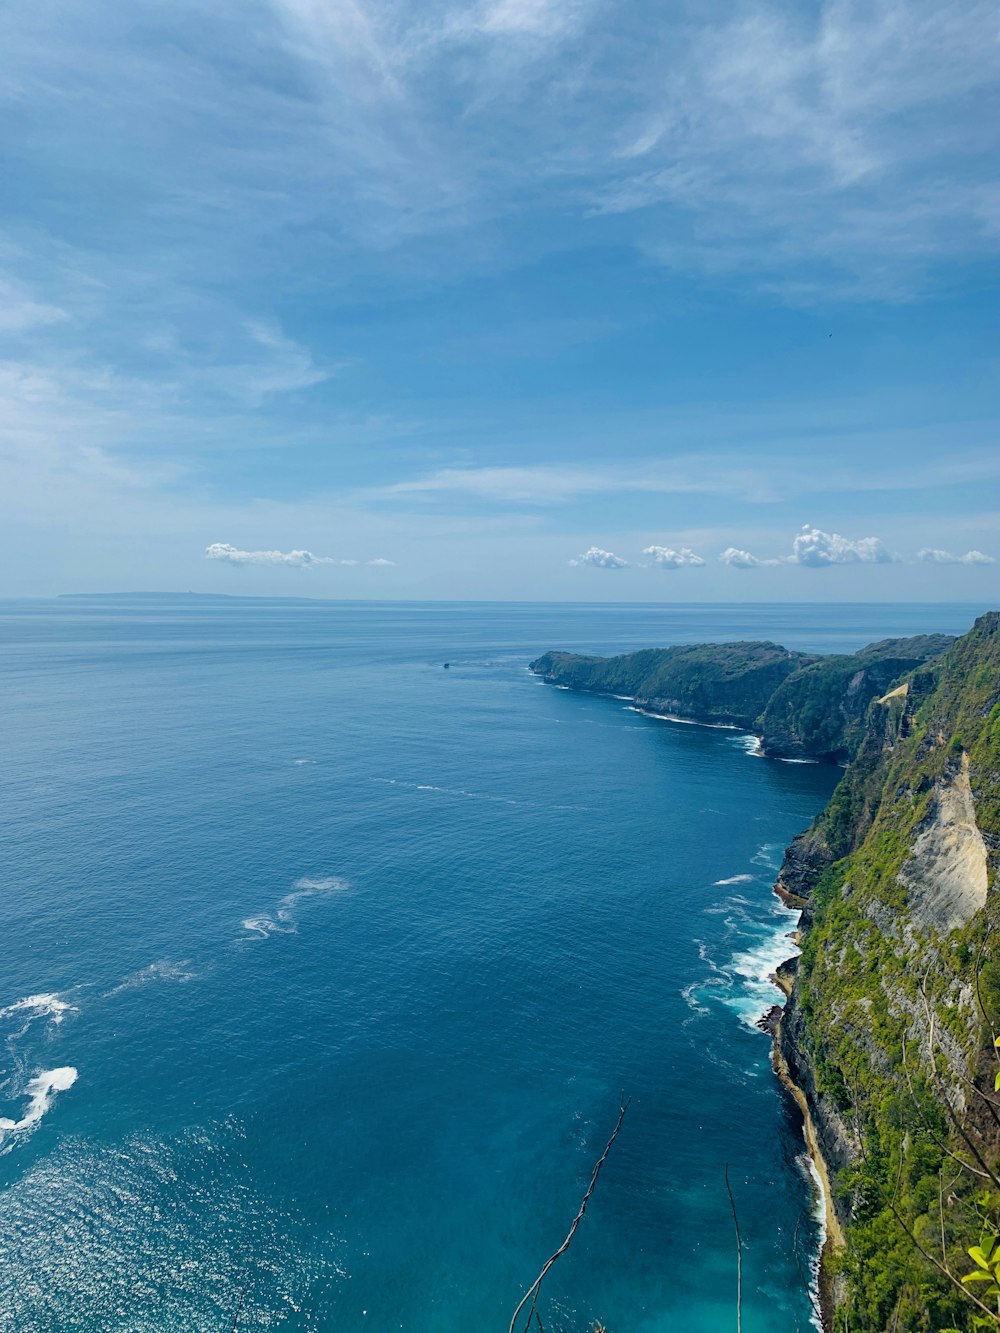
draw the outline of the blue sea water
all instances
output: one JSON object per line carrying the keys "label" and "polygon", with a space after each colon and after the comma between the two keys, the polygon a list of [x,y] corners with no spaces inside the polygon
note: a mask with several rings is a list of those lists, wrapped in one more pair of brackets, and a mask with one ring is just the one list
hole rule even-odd
{"label": "blue sea water", "polygon": [[582,1333],[600,1318],[612,1333],[720,1333],[735,1326],[735,1248],[724,1175],[727,1163],[744,1238],[743,1328],[749,1333],[809,1327],[811,1267],[819,1229],[796,1114],[769,1071],[769,1041],[753,1024],[777,997],[767,974],[790,950],[794,918],[770,894],[783,846],[826,801],[837,775],[830,767],[760,760],[739,733],[643,718],[618,700],[575,695],[539,684],[525,663],[549,647],[609,652],[674,642],[769,637],[795,647],[841,652],[890,634],[969,628],[974,607],[698,607],[343,603],[127,596],[2,603],[4,875],[0,1000],[0,1327],[15,1330],[411,1330],[415,1333],[503,1333],[523,1291],[564,1236],[626,1093],[632,1104],[573,1245],[547,1276],[538,1310],[549,1333]]}

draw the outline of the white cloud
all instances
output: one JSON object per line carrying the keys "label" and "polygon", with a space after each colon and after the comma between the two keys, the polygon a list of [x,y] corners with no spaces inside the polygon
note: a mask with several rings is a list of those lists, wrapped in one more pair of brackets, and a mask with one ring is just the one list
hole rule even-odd
{"label": "white cloud", "polygon": [[677,549],[656,545],[652,545],[643,549],[642,554],[649,557],[653,565],[660,568],[671,569],[690,567],[704,566],[705,561],[692,550],[686,547]]}
{"label": "white cloud", "polygon": [[[248,551],[237,548],[228,543],[213,543],[206,548],[205,558],[240,566],[280,566],[298,568],[309,568],[322,565],[332,565],[344,567],[358,567],[362,562],[357,559],[321,556],[304,549],[295,549],[285,552],[278,550],[262,550]],[[364,561],[367,566],[385,568],[394,567],[397,562],[381,557]]]}
{"label": "white cloud", "polygon": [[810,567],[863,563],[892,563],[897,559],[878,538],[871,536],[853,540],[836,533],[829,533],[805,524],[793,541],[791,554],[787,559],[789,563]]}
{"label": "white cloud", "polygon": [[939,564],[963,564],[969,566],[991,565],[996,563],[996,559],[974,548],[960,555],[940,548],[925,548],[919,551],[916,558],[921,562]]}
{"label": "white cloud", "polygon": [[761,558],[744,549],[730,546],[720,553],[719,560],[730,567],[746,569],[790,564],[813,568],[828,567],[834,565],[897,563],[900,558],[890,551],[881,540],[872,536],[856,539],[849,539],[835,532],[828,532],[805,524],[793,540],[791,554],[778,558]]}
{"label": "white cloud", "polygon": [[719,560],[730,567],[739,568],[752,568],[778,565],[779,561],[775,559],[762,559],[755,556],[747,550],[733,547],[729,547],[719,554]]}
{"label": "white cloud", "polygon": [[585,552],[569,563],[574,566],[585,565],[609,569],[619,569],[628,567],[628,561],[608,551],[593,545]]}
{"label": "white cloud", "polygon": [[206,548],[205,555],[207,559],[216,560],[239,566],[249,565],[260,566],[284,566],[301,568],[342,563],[331,557],[318,556],[307,550],[294,549],[287,552],[276,550],[261,550],[251,551],[241,550],[227,543],[213,543]]}

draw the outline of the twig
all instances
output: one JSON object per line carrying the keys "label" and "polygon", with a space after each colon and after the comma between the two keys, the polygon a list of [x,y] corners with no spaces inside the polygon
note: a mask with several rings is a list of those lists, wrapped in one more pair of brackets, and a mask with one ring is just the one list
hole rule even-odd
{"label": "twig", "polygon": [[935,1055],[935,1024],[934,1013],[927,998],[925,987],[926,979],[919,988],[928,1024],[928,1050],[931,1073],[938,1090],[939,1096],[953,1125],[986,1176],[996,1188],[1000,1191],[1000,1178],[990,1168],[962,1124],[952,1105],[937,1067]]}
{"label": "twig", "polygon": [[[961,1158],[935,1133],[923,1111],[922,1107],[914,1089],[907,1063],[907,1046],[905,1036],[902,1043],[902,1068],[912,1103],[927,1134],[942,1153],[952,1158],[965,1170],[984,1179],[989,1179],[988,1173],[979,1169]],[[931,1051],[931,1060],[935,1054]]]}
{"label": "twig", "polygon": [[[896,1188],[894,1188],[893,1197],[887,1200],[888,1206],[899,1226],[910,1242],[968,1301],[993,1319],[995,1313],[973,1294],[950,1270],[946,1264],[941,1262],[922,1245],[896,1206],[895,1201]],[[872,1171],[872,1164],[864,1144],[863,1134],[858,1134],[858,1142],[862,1157],[868,1167]],[[900,1174],[897,1173],[897,1188]]]}
{"label": "twig", "polygon": [[726,1189],[728,1194],[733,1216],[737,1246],[737,1289],[736,1322],[737,1333],[741,1333],[741,1306],[742,1284],[742,1244],[737,1212],[728,1174],[729,1168],[726,1162],[724,1174]]}
{"label": "twig", "polygon": [[234,1316],[231,1328],[231,1333],[235,1333],[244,1304],[246,1287],[245,1286],[240,1289],[238,1305]]}
{"label": "twig", "polygon": [[594,1168],[590,1182],[566,1238],[557,1250],[547,1260],[538,1276],[523,1296],[510,1321],[509,1333],[514,1333],[515,1325],[519,1315],[530,1299],[533,1303],[528,1322],[535,1311],[535,1305],[541,1284],[548,1272],[555,1262],[568,1248],[583,1217],[596,1185],[600,1171],[618,1135],[626,1112],[631,1102],[631,1098],[621,1102],[619,1115],[615,1128]]}

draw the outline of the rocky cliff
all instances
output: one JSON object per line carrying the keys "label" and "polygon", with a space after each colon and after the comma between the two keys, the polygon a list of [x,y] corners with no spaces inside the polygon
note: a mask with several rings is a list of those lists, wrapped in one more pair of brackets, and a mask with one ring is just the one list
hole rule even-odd
{"label": "rocky cliff", "polygon": [[868,706],[915,668],[943,653],[953,640],[942,634],[878,642],[852,655],[820,656],[791,651],[767,641],[675,646],[668,649],[653,649],[607,658],[552,651],[531,663],[531,669],[548,681],[571,689],[625,696],[645,711],[707,723],[735,725],[760,736],[763,753],[777,757],[808,757],[837,763],[848,759],[863,738]]}
{"label": "rocky cliff", "polygon": [[776,1057],[804,1096],[816,1142],[831,1179],[832,1204],[843,1243],[826,1265],[832,1281],[828,1321],[840,1331],[971,1329],[975,1310],[945,1269],[960,1277],[972,1267],[966,1249],[1000,1220],[1000,1098],[995,1097],[993,1030],[1000,1031],[1000,975],[994,950],[995,885],[1000,846],[1000,614],[990,613],[937,659],[918,668],[868,705],[854,757],[827,808],[787,851],[777,889],[802,908],[803,949],[776,1036]]}

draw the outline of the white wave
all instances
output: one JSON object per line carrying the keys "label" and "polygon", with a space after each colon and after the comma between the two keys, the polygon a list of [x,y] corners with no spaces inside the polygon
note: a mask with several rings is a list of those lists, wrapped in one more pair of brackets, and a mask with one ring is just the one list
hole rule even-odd
{"label": "white wave", "polygon": [[735,724],[710,723],[680,716],[650,711],[631,704],[625,711],[631,711],[652,719],[690,726],[712,729],[731,730],[738,730]]}
{"label": "white wave", "polygon": [[751,882],[757,877],[748,873],[743,873],[714,881],[714,886],[723,886]]}
{"label": "white wave", "polygon": [[298,766],[302,766],[315,764],[316,761],[309,758],[297,758],[292,760],[293,765]]}
{"label": "white wave", "polygon": [[321,893],[344,890],[348,887],[347,882],[340,877],[323,877],[317,878],[303,877],[295,882],[294,888],[297,892],[287,896],[286,901],[316,893]]}
{"label": "white wave", "polygon": [[717,962],[709,945],[698,941],[699,956],[711,973],[702,980],[691,984],[682,994],[690,1008],[713,1000],[729,1008],[745,1026],[756,1030],[758,1021],[784,998],[773,977],[778,967],[799,952],[793,933],[800,914],[775,900],[767,908],[735,893],[726,902],[705,909],[706,913],[723,914],[724,933],[712,938],[716,951],[722,941],[730,940],[738,946],[725,962]]}
{"label": "white wave", "polygon": [[736,954],[725,967],[740,983],[727,1002],[745,1025],[752,1027],[781,999],[781,993],[772,978],[778,967],[798,951],[789,929],[798,919],[798,913],[789,911],[782,927],[771,933],[755,946]]}
{"label": "white wave", "polygon": [[245,918],[241,923],[242,928],[247,931],[258,934],[261,938],[266,938],[273,933],[292,933],[281,927],[270,917],[264,916],[263,917]]}
{"label": "white wave", "polygon": [[695,1014],[702,1015],[709,1013],[708,1007],[700,1003],[698,997],[699,983],[692,983],[682,989],[680,993],[685,1002]]}
{"label": "white wave", "polygon": [[284,896],[277,905],[274,916],[266,915],[245,918],[241,923],[243,929],[265,939],[273,934],[297,934],[296,906],[301,900],[314,896],[342,892],[349,888],[348,882],[338,877],[303,877],[295,882],[292,892]]}
{"label": "white wave", "polygon": [[768,843],[761,845],[751,859],[752,864],[760,865],[777,873],[781,866],[782,843]]}
{"label": "white wave", "polygon": [[734,743],[744,750],[747,754],[753,757],[762,757],[761,742],[757,736],[749,734],[743,734],[733,739]]}
{"label": "white wave", "polygon": [[5,1117],[0,1117],[0,1135],[27,1130],[36,1125],[50,1108],[56,1094],[66,1090],[74,1084],[78,1076],[78,1070],[70,1065],[49,1070],[42,1070],[26,1084],[22,1095],[29,1097],[28,1106],[22,1118],[16,1121]]}
{"label": "white wave", "polygon": [[778,762],[782,762],[792,764],[817,764],[821,761],[813,758],[797,758],[776,756]]}
{"label": "white wave", "polygon": [[511,798],[507,798],[491,794],[424,783],[414,783],[403,780],[380,778],[375,778],[371,780],[384,785],[397,785],[414,791],[427,792],[432,792],[469,799],[515,806],[519,806],[527,803]]}
{"label": "white wave", "polygon": [[820,1292],[821,1258],[828,1238],[826,1189],[823,1180],[808,1149],[797,1160],[808,1180],[811,1187],[812,1216],[818,1227],[818,1242],[815,1250],[810,1259],[810,1297],[812,1308],[810,1322],[818,1333],[824,1333],[821,1315]]}
{"label": "white wave", "polygon": [[190,960],[175,962],[168,960],[161,960],[151,964],[127,977],[117,986],[105,993],[104,998],[109,998],[125,991],[139,988],[157,981],[173,981],[185,983],[195,979],[196,973],[189,970]]}

